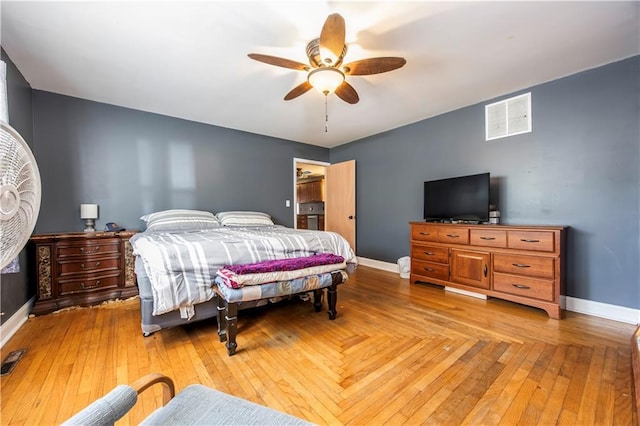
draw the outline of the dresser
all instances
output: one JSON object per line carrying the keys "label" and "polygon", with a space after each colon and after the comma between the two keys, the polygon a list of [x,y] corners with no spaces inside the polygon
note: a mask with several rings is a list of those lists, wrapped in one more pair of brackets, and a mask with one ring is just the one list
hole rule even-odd
{"label": "dresser", "polygon": [[410,283],[431,283],[524,304],[545,310],[551,318],[561,319],[560,295],[564,292],[565,281],[564,254],[567,228],[562,226],[523,226],[458,224],[411,222],[411,266]]}
{"label": "dresser", "polygon": [[36,301],[32,313],[38,315],[48,313],[62,308],[79,305],[84,306],[94,305],[107,300],[118,298],[127,298],[138,294],[134,269],[133,251],[129,239],[137,231],[121,231],[117,232],[83,232],[33,235],[29,243],[30,265],[34,265],[32,271],[36,284]]}

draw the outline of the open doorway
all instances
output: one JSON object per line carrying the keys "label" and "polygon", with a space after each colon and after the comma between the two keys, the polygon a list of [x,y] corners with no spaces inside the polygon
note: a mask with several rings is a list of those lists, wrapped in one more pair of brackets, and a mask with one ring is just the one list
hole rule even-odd
{"label": "open doorway", "polygon": [[324,209],[326,198],[326,168],[329,163],[312,160],[294,158],[294,174],[293,178],[294,182],[294,223],[296,229],[302,229],[325,230],[325,213]]}

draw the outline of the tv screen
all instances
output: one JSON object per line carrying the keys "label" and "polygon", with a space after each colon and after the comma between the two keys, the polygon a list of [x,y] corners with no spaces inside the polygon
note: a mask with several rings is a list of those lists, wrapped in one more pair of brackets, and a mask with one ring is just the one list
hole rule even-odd
{"label": "tv screen", "polygon": [[483,174],[470,175],[424,182],[424,220],[429,221],[447,221],[451,220],[462,221],[476,221],[485,222],[489,220],[490,173],[481,173]]}

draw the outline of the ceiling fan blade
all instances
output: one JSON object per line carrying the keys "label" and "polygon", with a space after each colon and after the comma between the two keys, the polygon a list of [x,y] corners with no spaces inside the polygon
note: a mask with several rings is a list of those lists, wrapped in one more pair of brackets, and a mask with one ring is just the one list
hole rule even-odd
{"label": "ceiling fan blade", "polygon": [[292,90],[285,95],[284,100],[286,101],[291,100],[305,93],[310,90],[313,86],[307,81],[305,81],[292,89]]}
{"label": "ceiling fan blade", "polygon": [[335,93],[339,98],[346,102],[350,104],[355,104],[359,102],[359,97],[357,93],[353,87],[348,83],[345,80],[341,85],[336,88]]}
{"label": "ceiling fan blade", "polygon": [[345,41],[345,22],[343,17],[339,13],[335,13],[328,16],[323,26],[319,40],[320,52],[321,57],[325,65],[334,65],[337,63],[343,52]]}
{"label": "ceiling fan blade", "polygon": [[343,66],[345,74],[352,75],[369,75],[383,73],[391,71],[400,68],[406,64],[406,59],[399,57],[380,57],[376,58],[372,58],[355,61],[347,64]]}
{"label": "ceiling fan blade", "polygon": [[307,71],[311,69],[309,65],[306,65],[299,62],[283,58],[267,55],[262,54],[250,53],[248,57],[257,61],[281,67],[286,68],[303,71]]}

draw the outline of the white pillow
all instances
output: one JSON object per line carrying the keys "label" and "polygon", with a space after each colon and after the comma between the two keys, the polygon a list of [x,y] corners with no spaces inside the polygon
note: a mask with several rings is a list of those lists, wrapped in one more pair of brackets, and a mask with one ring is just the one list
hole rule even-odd
{"label": "white pillow", "polygon": [[226,211],[224,212],[219,212],[216,216],[222,226],[255,226],[274,225],[270,215],[262,212],[248,211]]}
{"label": "white pillow", "polygon": [[175,231],[189,230],[208,229],[220,227],[220,223],[215,216],[211,212],[185,209],[173,209],[150,213],[139,218],[147,223],[147,230],[156,231],[168,231],[177,230]]}

